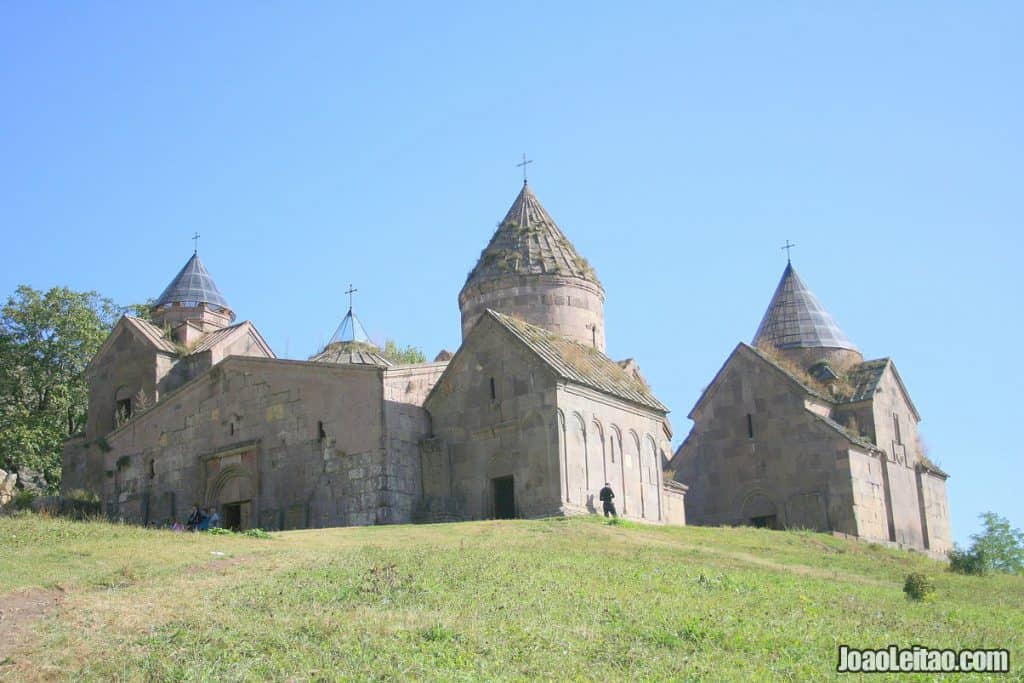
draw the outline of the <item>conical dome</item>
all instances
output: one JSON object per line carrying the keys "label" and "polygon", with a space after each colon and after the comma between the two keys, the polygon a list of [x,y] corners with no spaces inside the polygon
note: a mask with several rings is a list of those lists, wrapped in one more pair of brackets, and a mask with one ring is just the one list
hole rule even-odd
{"label": "conical dome", "polygon": [[198,253],[194,253],[184,266],[156,300],[154,307],[176,304],[194,304],[203,303],[230,310],[229,306],[200,259]]}
{"label": "conical dome", "polygon": [[464,338],[488,308],[509,315],[556,333],[604,350],[604,291],[592,267],[576,250],[541,204],[529,186],[526,182],[468,276],[459,296]]}
{"label": "conical dome", "polygon": [[195,335],[222,328],[234,321],[235,315],[196,252],[191,257],[157,299],[151,309],[153,322],[159,326],[172,329],[174,338],[181,343],[190,344],[196,339]]}
{"label": "conical dome", "polygon": [[753,346],[772,346],[781,350],[832,350],[836,353],[817,353],[812,351],[793,354],[803,363],[808,365],[819,360],[837,361],[842,365],[849,361],[858,362],[863,359],[859,351],[796,272],[788,263],[753,340]]}
{"label": "conical dome", "polygon": [[474,281],[498,278],[510,274],[552,274],[583,279],[601,286],[595,272],[584,258],[580,256],[532,191],[528,184],[525,184],[467,278],[467,285]]}

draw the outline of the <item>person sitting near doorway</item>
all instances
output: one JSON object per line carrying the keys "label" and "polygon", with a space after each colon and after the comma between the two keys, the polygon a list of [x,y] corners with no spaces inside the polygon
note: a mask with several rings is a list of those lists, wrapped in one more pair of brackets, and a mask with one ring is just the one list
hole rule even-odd
{"label": "person sitting near doorway", "polygon": [[212,506],[208,508],[209,516],[209,521],[208,528],[212,529],[216,528],[220,528],[221,524],[221,519],[218,510]]}
{"label": "person sitting near doorway", "polygon": [[203,531],[208,531],[210,524],[210,517],[208,508],[200,508],[199,512],[200,516],[199,522],[196,530]]}
{"label": "person sitting near doorway", "polygon": [[200,524],[202,515],[199,509],[196,505],[192,505],[189,516],[186,523],[186,529],[189,531],[195,531]]}
{"label": "person sitting near doorway", "polygon": [[613,501],[615,495],[610,486],[610,482],[606,482],[604,486],[599,493],[599,498],[603,504],[603,511],[605,518],[610,515],[614,518],[617,518],[617,513]]}

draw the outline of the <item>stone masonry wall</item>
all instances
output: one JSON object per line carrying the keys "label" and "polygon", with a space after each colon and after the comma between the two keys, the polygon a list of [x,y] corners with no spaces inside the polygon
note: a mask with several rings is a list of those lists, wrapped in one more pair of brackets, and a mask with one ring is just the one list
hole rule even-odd
{"label": "stone masonry wall", "polygon": [[873,415],[876,443],[887,455],[885,472],[890,489],[890,518],[891,540],[901,544],[917,547],[926,547],[924,532],[926,525],[921,503],[921,493],[916,469],[922,455],[917,419],[906,399],[891,365],[882,374],[873,402]]}
{"label": "stone masonry wall", "polygon": [[774,518],[776,526],[795,526],[823,531],[834,530],[856,533],[849,469],[849,441],[805,407],[805,393],[775,368],[741,347],[736,350],[700,405],[691,413],[695,428],[668,466],[676,472],[676,479],[690,487],[686,497],[687,521],[700,524],[749,524],[756,518]]}
{"label": "stone masonry wall", "polygon": [[935,553],[944,554],[953,548],[953,542],[950,524],[945,478],[926,471],[919,471],[919,484],[922,495],[922,506],[925,519],[929,550]]}
{"label": "stone masonry wall", "polygon": [[555,379],[546,366],[495,322],[486,316],[465,341],[425,405],[432,417],[433,437],[423,443],[423,472],[424,502],[419,514],[422,519],[478,519],[494,517],[493,479],[512,475],[516,517],[533,517],[557,514],[561,511],[556,420]]}
{"label": "stone masonry wall", "polygon": [[605,348],[604,311],[604,291],[597,285],[582,279],[552,275],[510,275],[505,277],[471,284],[459,296],[464,341],[479,318],[489,308],[498,312],[510,315],[563,336],[594,346],[603,352]]}
{"label": "stone masonry wall", "polygon": [[580,386],[561,384],[557,392],[559,422],[560,494],[567,513],[601,513],[602,505],[597,494],[607,481],[615,493],[617,511],[622,517],[653,522],[663,522],[662,487],[662,465],[669,451],[668,439],[664,431],[664,417],[658,413]]}
{"label": "stone masonry wall", "polygon": [[392,516],[390,521],[406,523],[412,521],[414,510],[423,496],[419,441],[430,434],[430,416],[423,407],[423,402],[447,366],[447,362],[390,367],[384,371],[384,419],[387,455],[385,465],[383,495]]}
{"label": "stone masonry wall", "polygon": [[[109,515],[140,523],[162,523],[186,517],[190,505],[242,503],[251,525],[270,529],[365,524],[389,521],[393,515],[379,494],[384,473],[382,370],[371,366],[340,366],[291,361],[231,357],[109,436],[103,496]],[[243,501],[231,497],[250,496]]]}

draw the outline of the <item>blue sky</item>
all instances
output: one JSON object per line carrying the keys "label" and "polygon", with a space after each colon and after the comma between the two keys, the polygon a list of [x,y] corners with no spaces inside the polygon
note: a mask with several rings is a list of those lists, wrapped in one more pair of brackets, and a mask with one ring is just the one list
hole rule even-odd
{"label": "blue sky", "polygon": [[156,297],[190,255],[193,231],[201,233],[200,254],[240,318],[254,321],[280,356],[305,359],[329,338],[346,310],[345,287],[357,284],[356,308],[372,337],[420,346],[429,356],[460,343],[457,291],[520,187],[519,155],[529,153],[531,187],[602,279],[605,290],[609,355],[636,358],[659,396],[671,409],[677,445],[690,429],[687,413],[737,341],[750,341],[786,262],[779,246],[789,238],[797,270],[867,357],[893,357],[923,417],[921,429],[933,459],[948,471],[954,535],[961,542],[978,529],[977,514],[992,509],[1024,527],[1017,487],[1024,478],[1019,415],[1022,266],[1024,11],[1019,3],[215,3],[38,3],[7,3],[0,11],[0,196],[5,266],[0,272],[0,296],[22,283],[96,290],[124,304]]}

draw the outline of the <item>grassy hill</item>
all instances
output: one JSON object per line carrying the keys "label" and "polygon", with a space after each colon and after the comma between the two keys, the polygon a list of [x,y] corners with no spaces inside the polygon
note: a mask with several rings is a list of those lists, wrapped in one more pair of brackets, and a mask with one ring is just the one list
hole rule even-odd
{"label": "grassy hill", "polygon": [[[778,679],[813,680],[834,677],[838,646],[1008,647],[1011,651],[1012,679],[1019,678],[1024,645],[1024,577],[959,577],[921,556],[811,533],[735,528],[658,528],[629,524],[609,525],[596,518],[312,530],[274,534],[272,539],[166,532],[95,522],[85,523],[23,515],[0,520],[0,679],[259,680],[415,679],[476,680]],[[931,602],[909,602],[902,593],[903,579],[912,570],[933,575],[938,591]]]}

